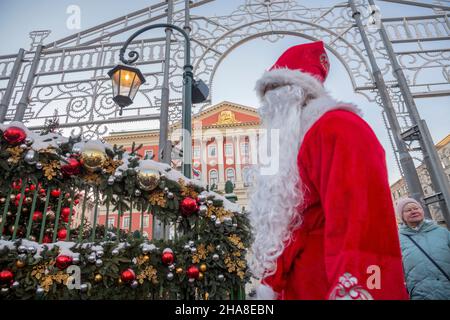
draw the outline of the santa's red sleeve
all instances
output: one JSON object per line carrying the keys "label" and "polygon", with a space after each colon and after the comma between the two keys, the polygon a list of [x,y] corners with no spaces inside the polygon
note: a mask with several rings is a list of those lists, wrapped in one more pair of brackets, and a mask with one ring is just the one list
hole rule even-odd
{"label": "santa's red sleeve", "polygon": [[372,130],[362,118],[348,111],[339,110],[326,113],[309,131],[304,139],[305,149],[304,168],[319,194],[325,217],[325,237],[324,248],[326,273],[330,287],[327,298],[332,299],[403,299],[407,298],[404,282],[398,233],[388,181],[384,150]]}

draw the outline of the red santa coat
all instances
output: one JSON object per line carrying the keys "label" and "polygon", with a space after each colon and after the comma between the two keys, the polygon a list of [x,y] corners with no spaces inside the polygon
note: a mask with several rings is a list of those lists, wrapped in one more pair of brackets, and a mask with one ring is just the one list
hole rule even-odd
{"label": "red santa coat", "polygon": [[340,107],[333,107],[314,122],[304,136],[298,155],[298,167],[304,191],[304,203],[299,211],[303,218],[303,223],[293,234],[293,239],[278,259],[276,273],[264,279],[262,283],[269,286],[277,293],[280,299],[407,299],[397,227],[387,176],[384,150],[372,130],[364,120],[354,113],[346,110],[332,110]]}

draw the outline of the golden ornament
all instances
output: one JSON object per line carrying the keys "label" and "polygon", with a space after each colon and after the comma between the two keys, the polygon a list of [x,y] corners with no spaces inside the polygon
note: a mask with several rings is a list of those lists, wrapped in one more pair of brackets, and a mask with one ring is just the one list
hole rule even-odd
{"label": "golden ornament", "polygon": [[137,176],[137,180],[138,186],[141,189],[145,191],[150,191],[155,189],[159,184],[161,175],[160,174],[159,170],[152,168],[141,168]]}
{"label": "golden ornament", "polygon": [[94,278],[95,282],[97,282],[97,283],[102,281],[103,278],[101,274],[96,274]]}
{"label": "golden ornament", "polygon": [[179,274],[183,273],[183,269],[179,267],[179,268],[176,269],[176,273]]}
{"label": "golden ornament", "polygon": [[18,268],[22,268],[26,265],[24,261],[18,260],[16,262],[16,267]]}
{"label": "golden ornament", "polygon": [[106,160],[106,156],[105,152],[99,150],[91,149],[90,149],[86,148],[82,153],[81,158],[81,162],[86,169],[91,172],[93,172],[101,168],[104,164]]}
{"label": "golden ornament", "polygon": [[206,272],[207,268],[206,264],[201,264],[200,267],[200,271],[202,272]]}
{"label": "golden ornament", "polygon": [[121,278],[118,279],[118,284],[121,285],[123,284],[123,282]]}
{"label": "golden ornament", "polygon": [[150,258],[149,257],[148,255],[144,255],[142,259],[143,259],[144,262],[148,262]]}
{"label": "golden ornament", "polygon": [[204,278],[204,274],[201,272],[199,272],[198,280],[199,278],[199,280],[203,280]]}

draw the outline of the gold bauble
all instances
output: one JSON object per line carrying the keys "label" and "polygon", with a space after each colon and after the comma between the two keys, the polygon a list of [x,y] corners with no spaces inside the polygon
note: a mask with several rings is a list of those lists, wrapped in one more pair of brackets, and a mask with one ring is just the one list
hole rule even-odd
{"label": "gold bauble", "polygon": [[205,275],[201,272],[199,272],[198,280],[199,278],[199,280],[203,280],[204,276]]}
{"label": "gold bauble", "polygon": [[102,281],[103,278],[101,274],[96,274],[94,278],[95,282],[97,282],[97,283]]}
{"label": "gold bauble", "polygon": [[26,265],[24,261],[18,260],[16,262],[16,267],[18,268],[22,268]]}
{"label": "gold bauble", "polygon": [[118,279],[118,284],[121,285],[123,284],[123,282],[121,278]]}
{"label": "gold bauble", "polygon": [[137,180],[138,186],[141,189],[145,191],[150,191],[156,188],[159,184],[161,175],[160,174],[159,170],[151,168],[141,168],[137,176]]}
{"label": "gold bauble", "polygon": [[144,255],[143,257],[143,261],[146,262],[150,261],[148,260],[150,259],[148,255]]}
{"label": "gold bauble", "polygon": [[98,170],[102,167],[106,160],[106,154],[103,152],[99,150],[91,149],[85,149],[82,153],[81,158],[81,162],[86,169],[91,172],[97,171]]}
{"label": "gold bauble", "polygon": [[206,272],[207,268],[206,264],[201,264],[200,267],[200,271],[202,272]]}
{"label": "gold bauble", "polygon": [[181,268],[177,268],[176,271],[177,274],[179,274],[183,273],[183,269]]}

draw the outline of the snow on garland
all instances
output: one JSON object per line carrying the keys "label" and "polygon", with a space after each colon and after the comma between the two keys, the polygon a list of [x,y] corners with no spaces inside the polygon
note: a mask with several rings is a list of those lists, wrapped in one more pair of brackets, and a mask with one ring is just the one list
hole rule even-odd
{"label": "snow on garland", "polygon": [[[251,236],[247,216],[236,204],[213,192],[208,191],[197,181],[190,180],[168,166],[154,161],[141,159],[137,152],[141,146],[132,146],[131,152],[126,152],[122,147],[74,137],[67,138],[55,132],[36,133],[29,130],[21,123],[13,122],[7,125],[0,124],[0,208],[2,241],[0,239],[0,293],[3,299],[228,299],[243,298],[245,285],[250,278],[245,259]],[[131,210],[150,213],[165,223],[176,228],[177,238],[169,240],[146,240],[137,232],[130,233],[123,230],[87,223],[81,226],[72,219],[74,210],[79,210],[79,201],[92,201],[97,194],[99,205],[110,205],[111,212],[122,213]],[[69,276],[74,268],[80,268],[76,278]]]}

